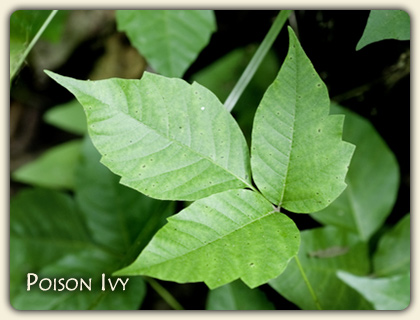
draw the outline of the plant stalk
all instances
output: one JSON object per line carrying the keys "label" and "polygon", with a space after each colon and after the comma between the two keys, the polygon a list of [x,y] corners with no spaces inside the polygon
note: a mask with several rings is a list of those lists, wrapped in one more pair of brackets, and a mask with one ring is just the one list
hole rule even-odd
{"label": "plant stalk", "polygon": [[304,271],[299,259],[297,255],[294,257],[297,264],[300,272],[309,291],[311,295],[318,310],[323,310],[315,293]]}
{"label": "plant stalk", "polygon": [[263,40],[259,47],[244,71],[233,89],[227,98],[224,104],[225,107],[230,113],[234,107],[248,84],[254,75],[262,61],[280,32],[284,24],[288,18],[291,13],[291,10],[281,10],[270,29]]}
{"label": "plant stalk", "polygon": [[184,310],[184,309],[180,303],[162,286],[155,280],[153,278],[147,277],[143,277],[151,286],[173,309],[178,310]]}
{"label": "plant stalk", "polygon": [[17,71],[24,61],[38,40],[58,11],[59,10],[52,10],[52,11],[45,21],[32,40],[22,55],[19,61],[15,70],[13,70],[10,76],[10,81],[13,79],[17,72]]}

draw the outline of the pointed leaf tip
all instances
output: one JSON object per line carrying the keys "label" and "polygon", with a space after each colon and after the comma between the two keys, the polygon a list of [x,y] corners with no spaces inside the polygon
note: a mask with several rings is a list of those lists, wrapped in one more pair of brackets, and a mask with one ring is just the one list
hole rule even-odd
{"label": "pointed leaf tip", "polygon": [[323,209],[342,193],[346,186],[344,180],[355,146],[341,140],[344,116],[329,115],[329,99],[327,89],[303,50],[292,29],[289,27],[290,40],[288,53],[276,79],[266,92],[256,112],[252,135],[251,162],[255,183],[259,189],[270,201],[293,212],[308,213]]}
{"label": "pointed leaf tip", "polygon": [[111,79],[96,81],[82,81],[50,73],[51,77],[74,94],[83,107],[87,116],[88,131],[95,146],[102,155],[101,162],[112,171],[121,177],[121,183],[154,198],[165,200],[195,200],[225,190],[249,187],[253,189],[250,178],[249,154],[245,139],[238,125],[214,94],[197,83],[191,85],[180,79],[172,79],[146,72],[140,80]]}

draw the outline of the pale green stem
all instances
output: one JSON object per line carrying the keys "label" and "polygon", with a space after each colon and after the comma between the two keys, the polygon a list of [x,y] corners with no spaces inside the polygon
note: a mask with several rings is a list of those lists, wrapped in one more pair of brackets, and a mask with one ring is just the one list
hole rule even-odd
{"label": "pale green stem", "polygon": [[17,65],[17,66],[10,76],[10,80],[12,80],[20,66],[22,65],[27,56],[34,46],[51,21],[58,11],[59,10],[52,10],[52,11],[41,27],[28,46],[21,57]]}
{"label": "pale green stem", "polygon": [[273,24],[262,42],[233,89],[230,94],[227,98],[224,104],[225,108],[230,112],[234,107],[248,84],[254,75],[263,59],[271,47],[289,16],[292,10],[282,10],[276,18]]}
{"label": "pale green stem", "polygon": [[178,301],[163,287],[155,280],[152,278],[148,277],[144,277],[144,278],[151,286],[173,309],[178,310],[184,310],[184,309]]}
{"label": "pale green stem", "polygon": [[297,255],[294,257],[297,264],[300,272],[309,291],[316,306],[318,310],[322,310],[322,308],[316,295],[305,273],[299,259]]}

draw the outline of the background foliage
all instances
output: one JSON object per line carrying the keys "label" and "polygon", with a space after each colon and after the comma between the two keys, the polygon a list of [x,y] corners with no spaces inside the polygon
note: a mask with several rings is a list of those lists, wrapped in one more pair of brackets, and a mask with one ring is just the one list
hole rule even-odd
{"label": "background foliage", "polygon": [[[99,156],[87,136],[84,116],[79,105],[68,92],[48,79],[41,70],[47,69],[79,79],[139,78],[145,70],[158,70],[149,54],[141,50],[117,20],[128,21],[122,12],[95,10],[91,11],[59,11],[11,83],[10,129],[11,203],[10,231],[11,303],[17,309],[167,309],[175,306],[162,290],[162,284],[186,309],[312,309],[318,307],[299,274],[299,266],[293,260],[281,276],[255,289],[246,289],[237,281],[211,291],[202,283],[180,284],[133,277],[128,292],[76,294],[61,295],[34,291],[28,294],[22,284],[27,271],[50,275],[97,277],[103,272],[109,274],[131,263],[170,215],[180,211],[186,204],[153,200],[118,183],[118,178],[98,162]],[[293,26],[306,53],[327,86],[332,101],[347,108],[333,107],[333,113],[346,113],[344,139],[358,146],[347,179],[350,187],[325,211],[309,215],[288,214],[303,232],[299,258],[316,293],[318,302],[324,309],[397,309],[406,307],[409,263],[410,160],[410,41],[389,40],[387,36],[371,35],[371,42],[362,47],[358,41],[366,36],[369,11],[315,11],[297,10],[288,23]],[[181,68],[173,74],[189,81],[195,80],[215,93],[223,103],[269,28],[278,11],[216,11],[208,16],[209,34],[199,33],[210,42],[194,49],[197,55],[189,59],[190,66]],[[263,94],[274,78],[287,53],[288,35],[283,29],[232,113],[250,145],[251,128],[256,108]],[[11,68],[45,19],[48,12],[17,12],[11,16]],[[384,266],[390,260],[402,262],[388,270]]]}

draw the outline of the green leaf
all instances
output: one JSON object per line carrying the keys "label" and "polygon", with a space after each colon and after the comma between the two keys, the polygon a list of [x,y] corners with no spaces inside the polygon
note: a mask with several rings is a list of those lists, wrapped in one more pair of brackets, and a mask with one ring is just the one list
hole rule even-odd
{"label": "green leaf", "polygon": [[410,40],[410,17],[408,13],[402,10],[371,10],[366,27],[361,38],[356,46],[356,50],[360,50],[367,45],[375,42],[387,39],[406,40]]}
{"label": "green leaf", "polygon": [[214,14],[212,10],[117,10],[116,14],[118,30],[125,31],[133,46],[143,55],[153,68],[160,74],[171,77],[182,77],[184,73],[195,60],[202,49],[206,46],[210,39],[211,34],[216,30],[216,24]]}
{"label": "green leaf", "polygon": [[408,214],[398,222],[399,223],[379,239],[378,247],[374,255],[373,262],[375,275],[379,277],[382,276],[389,276],[409,272],[410,270],[410,215]]}
{"label": "green leaf", "polygon": [[290,41],[288,54],[275,81],[267,90],[256,112],[252,135],[251,164],[255,183],[261,192],[272,202],[292,212],[307,213],[322,209],[327,206],[340,195],[346,186],[344,180],[350,160],[354,150],[354,146],[341,140],[342,128],[344,116],[329,115],[329,102],[328,93],[325,85],[317,74],[308,58],[305,54],[291,28],[289,28]]}
{"label": "green leaf", "polygon": [[10,264],[11,282],[11,292],[15,290],[18,283],[22,282],[27,272],[32,272],[61,258],[64,252],[70,254],[82,250],[91,245],[88,233],[80,213],[71,197],[67,195],[53,190],[35,189],[28,189],[22,191],[12,198],[10,204]]}
{"label": "green leaf", "polygon": [[[368,248],[356,235],[339,228],[329,226],[325,227],[301,231],[301,245],[299,251],[298,258],[309,282],[314,291],[323,310],[350,310],[371,309],[371,305],[356,292],[337,278],[336,271],[340,269],[359,275],[365,275],[369,270]],[[268,283],[279,293],[302,309],[307,310],[316,310],[317,306],[311,295],[295,260],[292,260],[281,275]]]}
{"label": "green leaf", "polygon": [[74,140],[51,148],[46,151],[39,157],[33,161],[22,166],[12,173],[12,179],[16,181],[36,186],[58,189],[74,189],[74,170],[80,156],[81,140]]}
{"label": "green leaf", "polygon": [[274,211],[271,204],[260,195],[249,190],[229,190],[195,202],[175,216],[169,218],[168,223],[159,231],[133,264],[124,269],[117,272],[118,275],[146,275],[164,280],[176,281],[181,283],[203,281],[212,289],[221,286],[239,278],[252,288],[256,287],[279,275],[285,268],[292,257],[297,253],[299,246],[299,232],[296,226],[286,215]]}
{"label": "green leaf", "polygon": [[213,94],[205,88],[196,83],[191,85],[180,79],[171,79],[145,72],[141,80],[132,80],[114,79],[98,81],[81,81],[48,72],[46,73],[73,93],[82,104],[87,114],[88,130],[94,144],[102,155],[102,162],[115,173],[122,176],[121,183],[137,190],[151,197],[167,200],[195,200],[219,192],[231,189],[248,187],[253,188],[250,178],[249,153],[243,134],[235,121]]}
{"label": "green leaf", "polygon": [[368,121],[352,112],[334,105],[331,112],[346,114],[346,121],[344,127],[343,138],[358,146],[352,159],[346,179],[347,189],[326,209],[310,215],[316,220],[324,224],[330,224],[344,228],[358,234],[362,240],[367,241],[383,223],[391,211],[397,198],[399,183],[399,169],[397,160],[384,141]]}
{"label": "green leaf", "polygon": [[[145,284],[141,278],[130,279],[124,291],[120,289],[113,292],[108,286],[104,293],[101,289],[101,274],[106,272],[108,279],[110,273],[121,267],[121,263],[125,257],[120,253],[116,255],[106,251],[92,242],[82,217],[73,199],[67,195],[53,190],[34,189],[23,191],[11,200],[10,243],[10,301],[14,308],[21,310],[43,310],[128,309],[138,309],[145,295]],[[42,291],[34,285],[33,290],[27,291],[26,276],[28,272],[37,274],[40,280],[44,278],[63,278],[67,279],[74,278],[87,280],[92,279],[92,291],[52,291]],[[108,235],[101,233],[104,237]]]}
{"label": "green leaf", "polygon": [[87,135],[83,141],[81,162],[76,169],[76,186],[75,199],[82,210],[93,239],[98,243],[119,255],[127,252],[136,241],[136,252],[129,254],[134,255],[133,259],[137,256],[157,230],[165,224],[166,218],[174,211],[171,203],[159,201],[145,196],[132,189],[126,187],[118,183],[119,178],[99,162],[100,156]]}
{"label": "green leaf", "polygon": [[61,105],[56,106],[48,111],[44,114],[44,121],[51,125],[55,126],[66,131],[76,134],[82,135],[86,133],[87,131],[86,117],[84,113],[83,108],[77,100],[73,100],[69,102]]}
{"label": "green leaf", "polygon": [[210,291],[208,297],[206,305],[206,310],[275,310],[274,305],[270,302],[262,291],[257,288],[251,289],[238,280]]}
{"label": "green leaf", "polygon": [[373,278],[357,276],[347,272],[342,271],[338,271],[337,274],[340,279],[359,292],[369,301],[373,304],[376,310],[402,310],[408,307],[410,303],[410,274],[408,273],[401,275],[396,275],[391,277],[379,278]]}
{"label": "green leaf", "polygon": [[[26,281],[20,285],[19,291],[15,294],[11,300],[13,307],[19,310],[130,310],[138,309],[146,293],[146,288],[143,279],[138,277],[129,279],[126,284],[124,291],[120,283],[114,292],[111,289],[108,282],[105,280],[105,291],[102,291],[102,273],[109,269],[110,261],[115,261],[115,257],[113,258],[99,249],[95,248],[93,249],[85,250],[77,254],[72,254],[64,256],[61,260],[54,264],[42,269],[36,273],[38,277],[38,282],[27,292]],[[90,291],[85,287],[80,291],[80,286],[74,291],[63,290],[59,291],[61,289],[58,279],[63,279],[64,285],[68,279],[84,280],[88,284],[90,283]],[[52,280],[56,279],[56,291],[53,286],[49,291],[40,291],[38,284],[44,277]],[[111,279],[114,285],[117,280],[111,277],[107,274],[104,279]],[[74,280],[70,280],[68,285],[72,288],[75,284]],[[44,289],[48,284],[44,283]],[[125,282],[126,278],[121,280]]]}

